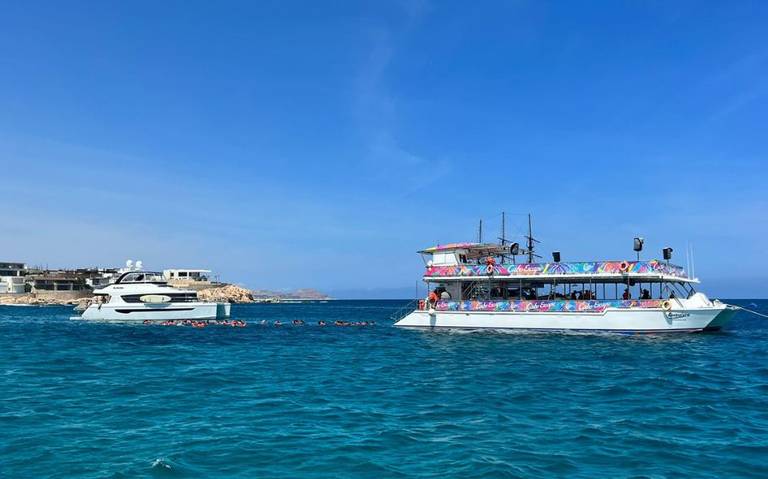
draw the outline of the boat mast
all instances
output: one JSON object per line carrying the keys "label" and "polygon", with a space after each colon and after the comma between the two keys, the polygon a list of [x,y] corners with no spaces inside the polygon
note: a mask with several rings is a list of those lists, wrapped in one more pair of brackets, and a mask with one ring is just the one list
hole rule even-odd
{"label": "boat mast", "polygon": [[[506,241],[505,236],[505,213],[506,212],[502,211],[501,224],[501,238],[500,236],[501,245],[504,246]],[[503,264],[505,261],[505,255],[501,254],[501,263]]]}
{"label": "boat mast", "polygon": [[532,234],[532,222],[531,215],[529,212],[528,217],[528,237],[527,235],[528,243],[528,264],[533,263],[534,251],[534,240]]}
{"label": "boat mast", "polygon": [[502,211],[501,231],[501,241],[502,247],[505,243],[505,213],[506,212]]}
{"label": "boat mast", "polygon": [[482,243],[482,238],[483,222],[481,218],[479,222],[478,239],[478,243]]}

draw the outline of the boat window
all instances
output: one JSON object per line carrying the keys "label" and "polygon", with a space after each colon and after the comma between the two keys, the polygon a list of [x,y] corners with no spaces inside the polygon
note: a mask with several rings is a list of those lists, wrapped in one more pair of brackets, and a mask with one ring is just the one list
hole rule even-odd
{"label": "boat window", "polygon": [[120,280],[120,283],[144,283],[153,282],[151,283],[165,282],[165,279],[162,274],[158,273],[152,273],[148,272],[144,273],[140,272],[133,272],[125,274]]}
{"label": "boat window", "polygon": [[468,282],[466,283],[462,292],[462,299],[475,300],[488,300],[491,296],[491,286],[489,282],[483,281],[478,281],[476,282]]}
{"label": "boat window", "polygon": [[[162,295],[170,297],[171,302],[194,302],[198,301],[197,292],[191,293],[165,293]],[[142,303],[142,298],[145,294],[130,294],[121,296],[122,300],[127,303]]]}
{"label": "boat window", "polygon": [[663,282],[661,289],[662,289],[661,298],[664,299],[673,297],[684,298],[688,298],[688,293],[681,283],[677,282]]}
{"label": "boat window", "polygon": [[688,292],[682,283],[677,282],[673,283],[674,287],[675,287],[676,293],[680,298],[685,298],[689,297]]}

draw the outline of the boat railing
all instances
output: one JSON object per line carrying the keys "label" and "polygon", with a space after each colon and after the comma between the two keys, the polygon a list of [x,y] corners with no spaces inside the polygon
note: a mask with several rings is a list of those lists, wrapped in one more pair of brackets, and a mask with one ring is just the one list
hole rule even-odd
{"label": "boat railing", "polygon": [[[433,304],[426,305],[423,309],[429,308],[438,311],[476,311],[517,312],[602,312],[610,308],[621,309],[635,309],[666,308],[671,307],[670,300],[660,299],[628,299],[626,300],[474,300],[452,301],[440,300]],[[682,308],[683,304],[678,301],[678,307]]]}
{"label": "boat railing", "polygon": [[638,274],[667,275],[688,278],[689,276],[682,267],[654,260],[649,261],[600,261],[594,262],[511,264],[474,264],[428,265],[425,277],[468,277],[497,276],[524,277],[547,276],[559,277],[576,276],[595,276],[618,277],[634,276]]}
{"label": "boat railing", "polygon": [[423,299],[413,299],[397,310],[389,318],[396,322],[399,321],[418,308]]}

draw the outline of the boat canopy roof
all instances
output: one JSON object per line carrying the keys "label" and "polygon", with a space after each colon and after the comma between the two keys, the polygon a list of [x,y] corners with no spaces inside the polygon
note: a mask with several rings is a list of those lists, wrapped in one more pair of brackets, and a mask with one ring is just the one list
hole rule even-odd
{"label": "boat canopy roof", "polygon": [[477,243],[465,242],[463,243],[452,243],[433,246],[420,251],[418,253],[426,254],[430,254],[456,252],[467,255],[468,258],[477,258],[487,256],[495,256],[505,254],[510,255],[509,247],[491,243]]}
{"label": "boat canopy roof", "polygon": [[115,283],[116,284],[141,283],[146,283],[165,284],[166,280],[161,272],[140,271],[128,271],[119,276]]}
{"label": "boat canopy roof", "polygon": [[664,281],[699,282],[693,278],[689,278],[682,267],[657,260],[641,261],[624,261],[559,262],[507,264],[472,264],[466,263],[438,265],[428,263],[424,278],[429,281],[446,280],[456,280],[478,278],[500,280],[510,278],[523,278],[529,281],[562,281],[566,280],[585,281],[593,280],[611,282],[622,282],[628,279]]}

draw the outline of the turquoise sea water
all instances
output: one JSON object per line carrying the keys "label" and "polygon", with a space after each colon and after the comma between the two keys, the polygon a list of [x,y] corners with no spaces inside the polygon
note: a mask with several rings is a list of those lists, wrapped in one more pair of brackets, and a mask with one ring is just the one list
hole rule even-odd
{"label": "turquoise sea water", "polygon": [[[405,304],[397,301],[341,301],[314,305],[250,305],[233,307],[233,316],[249,321],[248,328],[203,328],[85,324],[69,321],[70,308],[0,307],[0,477],[89,477],[98,478],[165,477],[311,478],[448,477],[654,477],[768,477],[768,320],[740,312],[726,331],[719,333],[643,336],[525,333],[500,334],[410,331],[394,328],[389,317]],[[369,327],[316,327],[319,320],[377,321]],[[303,326],[258,326],[259,319],[308,322]],[[768,300],[735,302],[768,313]]]}

